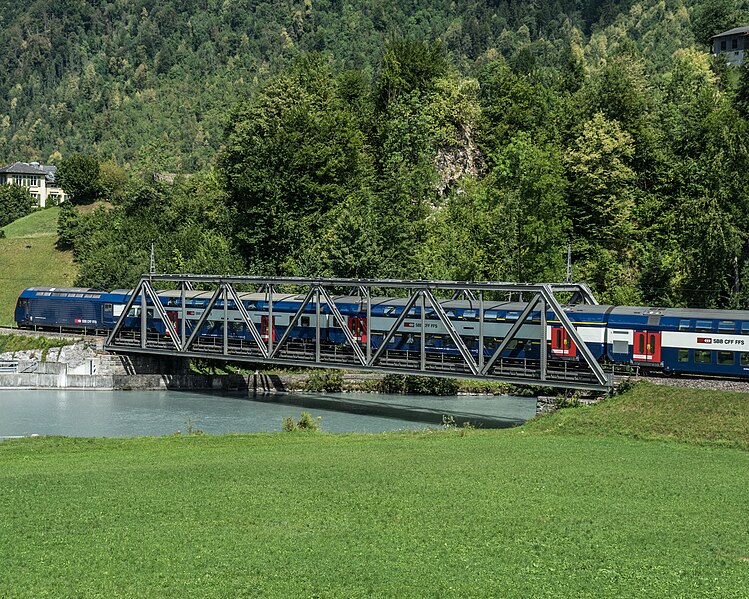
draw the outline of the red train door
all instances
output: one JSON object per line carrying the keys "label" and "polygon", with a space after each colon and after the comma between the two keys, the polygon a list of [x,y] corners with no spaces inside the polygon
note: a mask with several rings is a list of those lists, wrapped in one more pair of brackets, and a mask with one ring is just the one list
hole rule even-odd
{"label": "red train door", "polygon": [[366,343],[367,337],[367,321],[365,317],[350,316],[348,320],[348,326],[354,337],[357,342]]}
{"label": "red train door", "polygon": [[[266,341],[269,339],[268,326],[268,316],[264,314],[261,318],[261,338]],[[272,339],[274,342],[277,340],[276,325],[276,318],[274,315],[273,319],[272,334]]]}
{"label": "red train door", "polygon": [[574,342],[564,328],[560,327],[552,327],[551,334],[551,347],[552,355],[563,357],[575,357],[577,348]]}
{"label": "red train door", "polygon": [[634,340],[633,360],[645,362],[661,362],[661,334],[658,332],[634,332]]}
{"label": "red train door", "polygon": [[[178,326],[179,322],[178,313],[177,311],[173,311],[167,310],[166,314],[168,318],[171,322],[174,327],[175,331],[180,331]],[[169,332],[167,328],[166,333],[168,337]]]}

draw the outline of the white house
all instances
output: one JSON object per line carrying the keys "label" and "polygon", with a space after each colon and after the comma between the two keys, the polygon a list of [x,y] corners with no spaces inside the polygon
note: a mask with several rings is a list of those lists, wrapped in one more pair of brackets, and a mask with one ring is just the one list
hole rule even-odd
{"label": "white house", "polygon": [[68,197],[55,181],[56,166],[44,165],[37,162],[26,163],[22,162],[16,162],[0,169],[0,184],[19,185],[27,188],[39,207],[43,208],[49,204],[57,205]]}

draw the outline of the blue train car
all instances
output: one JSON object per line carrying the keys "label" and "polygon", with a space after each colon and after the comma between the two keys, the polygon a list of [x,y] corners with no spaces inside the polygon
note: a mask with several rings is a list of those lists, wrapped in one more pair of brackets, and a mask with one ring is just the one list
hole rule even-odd
{"label": "blue train car", "polygon": [[650,369],[676,373],[689,373],[705,375],[749,376],[749,311],[679,309],[669,308],[613,307],[608,320],[607,343],[607,354],[610,361],[617,363],[638,365]]}
{"label": "blue train car", "polygon": [[17,301],[14,318],[19,327],[32,328],[51,328],[89,330],[87,329],[100,330],[111,328],[119,316],[115,314],[115,305],[123,306],[129,296],[119,292],[108,292],[89,288],[55,287],[33,287],[23,291]]}

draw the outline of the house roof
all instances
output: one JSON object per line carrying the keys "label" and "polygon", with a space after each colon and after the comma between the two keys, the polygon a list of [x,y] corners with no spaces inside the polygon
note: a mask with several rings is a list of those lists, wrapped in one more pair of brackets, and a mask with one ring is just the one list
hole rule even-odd
{"label": "house roof", "polygon": [[28,163],[22,162],[16,162],[8,166],[0,168],[0,173],[35,175],[43,175],[48,181],[53,183],[55,180],[56,166],[48,165],[43,165],[37,162]]}
{"label": "house roof", "polygon": [[730,36],[744,34],[749,34],[749,26],[742,27],[738,27],[715,35],[710,39],[714,38],[726,36]]}

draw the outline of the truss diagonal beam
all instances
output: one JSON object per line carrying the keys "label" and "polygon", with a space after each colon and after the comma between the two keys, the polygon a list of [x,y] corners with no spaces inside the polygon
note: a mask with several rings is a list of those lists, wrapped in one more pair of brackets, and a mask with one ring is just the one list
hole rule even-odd
{"label": "truss diagonal beam", "polygon": [[211,299],[205,309],[203,313],[198,320],[185,344],[184,349],[186,350],[190,349],[193,343],[198,336],[203,324],[207,321],[212,310],[223,292],[224,285],[220,284],[215,291]]}
{"label": "truss diagonal beam", "polygon": [[576,345],[580,353],[596,378],[601,385],[611,386],[611,383],[598,362],[570,320],[563,308],[556,299],[553,294],[550,287],[543,286],[541,292],[544,298]]}
{"label": "truss diagonal beam", "polygon": [[178,337],[177,332],[168,316],[155,291],[148,280],[143,282],[143,289],[147,295],[151,298],[156,313],[168,332],[171,340],[177,351],[182,351],[182,346],[181,341]]}
{"label": "truss diagonal beam", "polygon": [[227,288],[230,296],[235,303],[236,306],[244,323],[250,332],[259,350],[264,358],[268,358],[268,353],[267,348],[255,324],[252,320],[243,303],[240,299],[236,291],[232,285],[228,285]]}
{"label": "truss diagonal beam", "polygon": [[475,361],[470,351],[465,344],[462,338],[450,320],[439,302],[435,297],[431,291],[427,289],[423,292],[426,298],[434,309],[439,319],[445,327],[450,337],[473,374],[478,375],[479,371]]}
{"label": "truss diagonal beam", "polygon": [[389,330],[385,335],[379,347],[370,361],[368,365],[373,365],[377,362],[387,346],[404,321],[409,312],[414,305],[421,293],[413,293],[409,299],[403,310]]}
{"label": "truss diagonal beam", "polygon": [[145,279],[141,279],[138,285],[136,286],[125,305],[121,314],[112,331],[108,337],[106,343],[107,345],[111,345],[115,338],[122,328],[129,312],[132,308],[136,300],[142,292]]}
{"label": "truss diagonal beam", "polygon": [[320,289],[322,296],[327,304],[333,315],[335,320],[343,331],[348,343],[352,348],[361,364],[366,365],[366,357],[362,351],[344,319],[340,311],[328,293],[327,290],[321,287]]}
{"label": "truss diagonal beam", "polygon": [[527,305],[519,317],[510,329],[505,337],[484,367],[482,374],[486,374],[490,373],[491,369],[498,358],[516,336],[520,329],[525,323],[525,321],[537,304],[541,296],[536,295]]}
{"label": "truss diagonal beam", "polygon": [[[273,358],[277,356],[280,350],[290,336],[291,332],[296,325],[303,313],[305,309],[310,302],[317,288],[317,285],[312,285],[309,291],[302,302],[299,308],[294,315],[281,338],[273,347],[272,351],[269,353],[269,357]],[[273,334],[273,324],[272,319],[269,318],[269,338],[272,338]],[[319,338],[317,344],[319,347]],[[319,317],[318,319],[318,326],[319,324]]]}

